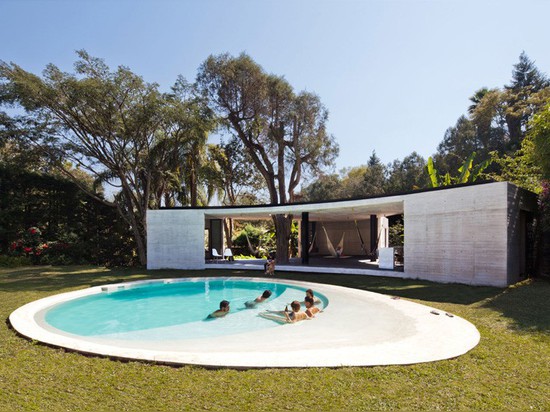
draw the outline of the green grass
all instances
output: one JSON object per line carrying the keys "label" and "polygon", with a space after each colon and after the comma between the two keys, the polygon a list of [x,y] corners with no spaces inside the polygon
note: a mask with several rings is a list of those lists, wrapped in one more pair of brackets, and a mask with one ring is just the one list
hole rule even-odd
{"label": "green grass", "polygon": [[[482,334],[480,344],[467,354],[455,359],[409,366],[325,369],[210,370],[192,366],[174,367],[137,362],[121,362],[99,357],[89,357],[36,343],[20,337],[4,322],[0,330],[0,411],[37,410],[44,411],[117,410],[296,410],[416,410],[550,410],[550,283],[546,281],[528,281],[506,289],[437,284],[423,281],[341,275],[279,274],[278,277],[342,285],[406,298],[454,313],[474,323]],[[21,305],[49,295],[106,283],[141,279],[188,276],[244,275],[261,276],[258,272],[222,271],[148,271],[137,269],[112,270],[92,267],[26,268],[0,269],[0,309],[3,319]],[[311,337],[304,336],[304,346]],[[367,314],[362,322],[369,323]]]}

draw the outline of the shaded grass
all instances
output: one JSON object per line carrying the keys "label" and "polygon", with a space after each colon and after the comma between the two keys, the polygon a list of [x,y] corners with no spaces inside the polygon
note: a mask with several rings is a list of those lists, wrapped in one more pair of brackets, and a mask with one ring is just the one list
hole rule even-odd
{"label": "shaded grass", "polygon": [[[417,365],[361,368],[275,369],[239,371],[226,369],[210,370],[192,366],[174,367],[137,362],[121,362],[98,357],[89,357],[36,343],[20,337],[3,322],[0,329],[0,410],[274,410],[303,410],[307,408],[318,410],[468,410],[489,409],[550,410],[550,283],[543,281],[527,281],[508,289],[437,284],[425,281],[345,275],[310,274],[285,274],[278,277],[346,286],[398,296],[430,305],[466,318],[477,326],[482,336],[480,344],[467,354],[455,359]],[[54,294],[101,284],[143,279],[188,276],[262,276],[258,272],[222,271],[147,271],[140,269],[111,270],[93,267],[33,268],[0,269],[0,315],[4,320],[16,308],[28,302]],[[357,321],[369,323],[367,318]]]}

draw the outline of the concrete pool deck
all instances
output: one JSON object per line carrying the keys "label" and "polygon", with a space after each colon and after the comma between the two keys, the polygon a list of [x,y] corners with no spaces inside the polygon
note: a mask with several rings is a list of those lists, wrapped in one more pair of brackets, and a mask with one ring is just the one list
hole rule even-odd
{"label": "concrete pool deck", "polygon": [[[250,368],[327,367],[388,365],[400,365],[434,361],[457,357],[469,351],[479,343],[480,335],[474,325],[459,317],[407,300],[365,291],[337,286],[280,279],[269,279],[273,282],[311,288],[330,299],[327,308],[311,320],[245,333],[200,339],[161,341],[128,341],[75,336],[55,330],[43,321],[43,313],[54,305],[71,299],[101,292],[102,288],[122,288],[141,283],[137,282],[101,286],[52,296],[25,305],[13,312],[9,319],[15,330],[22,335],[41,342],[81,352],[117,358],[141,360],[174,364],[189,364],[210,367]],[[230,277],[234,280],[265,281],[264,279]],[[168,282],[177,280],[140,281],[142,282]]]}

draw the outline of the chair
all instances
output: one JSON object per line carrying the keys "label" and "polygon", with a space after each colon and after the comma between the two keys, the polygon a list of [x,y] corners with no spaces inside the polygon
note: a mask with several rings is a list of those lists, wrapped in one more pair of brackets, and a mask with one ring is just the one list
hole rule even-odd
{"label": "chair", "polygon": [[213,248],[212,247],[212,251],[211,253],[213,258],[216,259],[221,259],[224,257],[218,253],[217,249]]}
{"label": "chair", "polygon": [[224,251],[223,256],[229,261],[235,260],[233,258],[232,250],[230,248],[226,248]]}

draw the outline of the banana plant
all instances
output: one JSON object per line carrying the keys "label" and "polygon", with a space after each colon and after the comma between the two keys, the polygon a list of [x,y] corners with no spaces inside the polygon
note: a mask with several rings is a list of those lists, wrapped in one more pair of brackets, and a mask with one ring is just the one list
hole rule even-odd
{"label": "banana plant", "polygon": [[447,172],[445,175],[441,176],[435,167],[432,157],[428,158],[426,169],[430,179],[431,187],[450,186],[450,185],[468,183],[476,181],[484,170],[492,163],[492,159],[487,159],[480,163],[474,166],[474,160],[477,152],[473,152],[464,162],[458,170],[459,176],[453,177]]}

